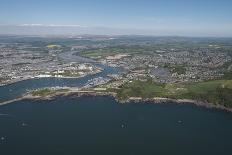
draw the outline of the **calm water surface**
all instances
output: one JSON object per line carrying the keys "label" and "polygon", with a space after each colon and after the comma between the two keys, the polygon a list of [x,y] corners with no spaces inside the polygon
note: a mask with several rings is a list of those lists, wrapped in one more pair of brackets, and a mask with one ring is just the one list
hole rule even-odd
{"label": "calm water surface", "polygon": [[106,78],[108,74],[119,74],[121,73],[121,69],[112,67],[106,65],[96,64],[98,66],[105,70],[103,70],[103,71],[94,75],[88,75],[84,77],[78,78],[73,78],[69,79],[65,78],[49,78],[31,79],[23,81],[4,86],[0,86],[0,102],[1,102],[17,98],[21,96],[25,93],[30,90],[47,87],[55,87],[57,86],[62,87],[66,86],[71,87],[81,87],[85,85],[88,81],[89,80],[94,79],[92,78],[102,77]]}
{"label": "calm water surface", "polygon": [[16,103],[0,106],[0,155],[14,155],[18,154],[23,155],[78,155],[91,155],[95,154],[104,155],[141,155],[154,154],[191,155],[202,154],[206,155],[231,154],[232,134],[232,114],[216,110],[202,108],[191,105],[176,105],[174,104],[158,105],[146,103],[128,104],[119,104],[110,97],[83,97],[79,98],[73,97],[60,97],[52,101],[21,101]]}

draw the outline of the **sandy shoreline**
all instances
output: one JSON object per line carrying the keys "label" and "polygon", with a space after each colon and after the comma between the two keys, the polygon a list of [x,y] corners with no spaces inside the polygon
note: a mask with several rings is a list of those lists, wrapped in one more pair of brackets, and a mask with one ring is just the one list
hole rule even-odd
{"label": "sandy shoreline", "polygon": [[173,103],[180,104],[194,104],[192,105],[208,108],[213,109],[217,109],[222,110],[228,112],[232,112],[232,108],[228,108],[221,105],[218,105],[201,101],[199,101],[188,99],[177,99],[165,98],[157,97],[144,99],[140,97],[131,97],[125,100],[121,100],[117,98],[117,94],[113,92],[105,92],[85,91],[80,91],[82,90],[78,91],[60,92],[58,92],[54,94],[42,97],[40,96],[33,96],[30,94],[26,94],[19,98],[3,102],[0,102],[0,105],[4,105],[12,103],[23,100],[53,100],[60,96],[73,96],[77,97],[88,96],[110,96],[114,98],[118,103],[123,104],[128,104],[133,102],[136,103],[143,102],[147,102],[157,104]]}

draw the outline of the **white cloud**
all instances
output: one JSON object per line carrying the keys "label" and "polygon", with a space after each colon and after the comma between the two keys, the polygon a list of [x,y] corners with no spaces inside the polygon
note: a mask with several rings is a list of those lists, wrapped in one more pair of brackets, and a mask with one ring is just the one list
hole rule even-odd
{"label": "white cloud", "polygon": [[87,26],[75,25],[70,24],[68,25],[64,24],[66,25],[58,24],[19,24],[21,25],[16,25],[19,26],[28,27],[26,26],[31,27],[75,27],[84,28]]}

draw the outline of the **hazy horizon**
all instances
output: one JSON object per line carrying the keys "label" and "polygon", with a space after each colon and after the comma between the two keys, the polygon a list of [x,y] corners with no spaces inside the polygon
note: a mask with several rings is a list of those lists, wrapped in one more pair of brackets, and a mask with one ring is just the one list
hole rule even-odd
{"label": "hazy horizon", "polygon": [[168,0],[164,1],[160,0],[146,0],[142,1],[122,0],[115,1],[111,0],[100,0],[92,1],[88,0],[84,1],[78,0],[74,1],[70,0],[47,1],[43,0],[38,1],[32,0],[21,0],[20,3],[16,0],[1,0],[0,4],[0,34],[25,35],[81,35],[85,34],[102,35],[140,35],[163,36],[178,36],[201,37],[232,37],[232,10],[231,12],[232,1],[226,0],[207,0],[203,1],[197,0]]}

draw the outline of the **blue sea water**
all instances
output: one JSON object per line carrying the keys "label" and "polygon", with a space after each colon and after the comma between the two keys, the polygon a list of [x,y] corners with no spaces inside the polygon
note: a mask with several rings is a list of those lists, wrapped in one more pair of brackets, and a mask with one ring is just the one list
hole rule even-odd
{"label": "blue sea water", "polygon": [[110,97],[81,97],[69,96],[67,97],[59,97],[52,101],[28,100],[19,101],[8,105],[0,106],[0,155],[13,155],[17,154],[24,155],[91,155],[95,154],[104,155],[144,155],[153,154],[191,155],[202,154],[207,155],[230,154],[232,141],[232,114],[223,111],[212,109],[208,109],[191,105],[178,105],[174,103],[160,104],[147,103],[143,102],[139,103],[120,104]]}

